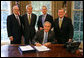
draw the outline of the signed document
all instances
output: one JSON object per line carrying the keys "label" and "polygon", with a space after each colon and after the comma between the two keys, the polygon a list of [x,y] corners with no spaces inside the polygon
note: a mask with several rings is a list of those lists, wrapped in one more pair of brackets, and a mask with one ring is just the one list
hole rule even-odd
{"label": "signed document", "polygon": [[50,49],[43,45],[41,46],[34,46],[34,48],[38,51],[49,51]]}

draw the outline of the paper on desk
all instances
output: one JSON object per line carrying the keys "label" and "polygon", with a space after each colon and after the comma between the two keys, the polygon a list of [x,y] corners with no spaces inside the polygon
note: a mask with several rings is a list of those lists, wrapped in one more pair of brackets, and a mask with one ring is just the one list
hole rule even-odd
{"label": "paper on desk", "polygon": [[34,48],[33,48],[29,45],[25,45],[27,46],[20,46],[20,49],[23,51],[34,50]]}
{"label": "paper on desk", "polygon": [[33,46],[37,49],[35,50],[42,51],[46,51],[51,50],[45,46],[41,45],[43,46]]}

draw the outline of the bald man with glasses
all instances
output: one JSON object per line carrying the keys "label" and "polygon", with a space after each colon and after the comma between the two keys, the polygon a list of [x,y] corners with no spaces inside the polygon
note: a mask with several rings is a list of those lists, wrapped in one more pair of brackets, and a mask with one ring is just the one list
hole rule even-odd
{"label": "bald man with glasses", "polygon": [[7,28],[8,36],[11,42],[11,44],[21,44],[22,32],[22,27],[21,20],[21,16],[19,14],[19,7],[16,5],[14,5],[13,8],[13,14],[9,15],[7,18]]}

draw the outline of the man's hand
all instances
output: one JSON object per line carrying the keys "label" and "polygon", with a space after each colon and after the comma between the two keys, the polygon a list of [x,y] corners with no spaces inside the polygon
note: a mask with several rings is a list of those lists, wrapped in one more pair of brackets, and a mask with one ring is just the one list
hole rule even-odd
{"label": "man's hand", "polygon": [[13,40],[13,36],[11,36],[9,37],[12,42]]}
{"label": "man's hand", "polygon": [[41,46],[41,44],[39,43],[35,43],[36,46]]}
{"label": "man's hand", "polygon": [[71,42],[73,40],[71,39],[70,38],[68,42]]}
{"label": "man's hand", "polygon": [[47,46],[48,46],[52,43],[48,42],[42,45]]}
{"label": "man's hand", "polygon": [[40,30],[43,30],[45,28],[40,27]]}

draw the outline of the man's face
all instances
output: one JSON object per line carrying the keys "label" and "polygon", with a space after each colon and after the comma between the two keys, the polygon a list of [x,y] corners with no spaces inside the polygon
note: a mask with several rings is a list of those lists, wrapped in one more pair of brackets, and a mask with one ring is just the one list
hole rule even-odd
{"label": "man's face", "polygon": [[32,12],[32,7],[28,7],[27,10],[28,14],[31,14]]}
{"label": "man's face", "polygon": [[49,31],[51,27],[52,26],[48,23],[47,22],[44,26],[44,30],[45,32],[49,32]]}
{"label": "man's face", "polygon": [[58,11],[58,15],[60,18],[64,17],[65,13],[63,9],[59,10]]}
{"label": "man's face", "polygon": [[19,14],[19,10],[18,6],[14,6],[13,11],[14,14],[18,15]]}
{"label": "man's face", "polygon": [[42,7],[42,12],[44,15],[48,12],[47,11],[46,7]]}

